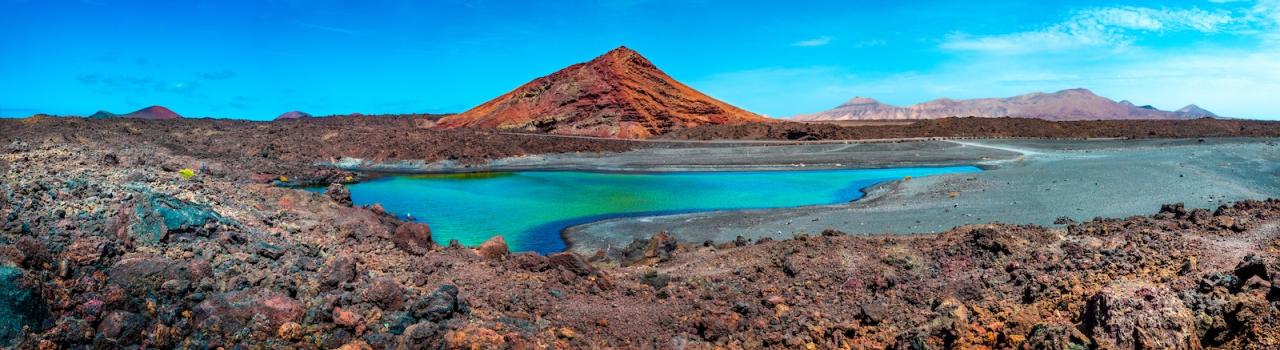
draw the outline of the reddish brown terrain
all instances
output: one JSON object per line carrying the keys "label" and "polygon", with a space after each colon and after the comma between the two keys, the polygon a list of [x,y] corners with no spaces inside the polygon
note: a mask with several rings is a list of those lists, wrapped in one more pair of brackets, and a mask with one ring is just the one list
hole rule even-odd
{"label": "reddish brown terrain", "polygon": [[[332,157],[474,161],[526,154],[585,151],[618,151],[651,144],[625,141],[552,138],[478,131],[429,129],[426,117],[340,117],[279,121],[92,119],[39,117],[0,122],[0,345],[23,349],[125,348],[470,349],[533,348],[788,349],[1277,349],[1280,341],[1280,200],[1244,201],[1209,210],[1172,205],[1152,209],[1153,215],[1070,223],[1063,228],[991,224],[961,227],[936,235],[850,236],[833,229],[782,241],[682,242],[662,233],[606,254],[513,254],[497,239],[478,247],[435,245],[425,225],[400,221],[377,206],[355,207],[343,185],[331,185],[324,194],[277,186],[281,177],[310,177],[310,181],[360,181],[361,175],[316,165]],[[926,135],[944,130],[1020,135],[1046,127],[1064,135],[1102,135],[1118,127],[1124,133],[1253,135],[1276,132],[1277,123],[1207,120],[1168,122],[1054,122],[978,118],[929,121],[901,131],[902,135]],[[870,136],[872,126],[838,129],[828,136]],[[774,124],[758,124],[735,130],[761,130]],[[777,133],[743,133],[773,139]],[[826,128],[833,125],[779,124]]]}
{"label": "reddish brown terrain", "polygon": [[163,106],[151,106],[127,114],[119,115],[104,111],[97,112],[89,117],[94,119],[105,118],[123,118],[136,119],[159,120],[169,120],[182,119],[182,116]]}
{"label": "reddish brown terrain", "polygon": [[942,98],[906,107],[887,105],[870,98],[856,97],[833,109],[817,113],[794,116],[795,121],[883,120],[912,120],[954,117],[1003,117],[1032,118],[1061,121],[1072,120],[1116,120],[1181,119],[1217,116],[1192,104],[1177,111],[1162,111],[1149,106],[1139,107],[1127,101],[1117,102],[1097,95],[1086,89],[1071,89],[1051,93],[1035,93],[1006,98],[992,98],[961,100]]}
{"label": "reddish brown terrain", "polygon": [[[315,165],[344,157],[357,158],[375,162],[404,160],[453,161],[464,164],[475,164],[493,159],[534,154],[577,152],[618,152],[638,147],[634,143],[620,140],[555,139],[523,135],[509,135],[479,130],[436,130],[428,127],[439,115],[413,115],[409,116],[337,116],[269,122],[217,119],[146,120],[132,119],[98,119],[47,117],[35,117],[23,119],[0,119],[0,144],[22,140],[36,140],[73,144],[100,144],[111,149],[124,149],[140,147],[158,147],[172,153],[208,161],[197,164],[161,164],[164,169],[196,168],[207,167],[211,171],[239,176],[244,180],[270,182],[285,177],[288,184],[343,182],[351,173]],[[215,160],[227,167],[221,169],[211,165]],[[162,158],[141,161],[162,162]]]}
{"label": "reddish brown terrain", "polygon": [[[1002,225],[970,225],[932,236],[847,236],[834,229],[788,240],[710,244],[676,241],[666,233],[636,242],[608,256],[511,254],[498,239],[477,248],[434,245],[427,226],[399,221],[378,207],[352,207],[349,194],[338,184],[321,194],[253,182],[244,157],[261,157],[288,166],[306,153],[299,148],[257,149],[257,137],[307,141],[318,130],[294,124],[283,130],[271,123],[106,120],[60,126],[51,120],[4,121],[0,174],[0,341],[19,349],[103,348],[494,349],[506,348],[809,349],[1276,349],[1280,338],[1280,201],[1246,201],[1208,210],[1169,205],[1150,216],[1071,223],[1064,228]],[[196,151],[206,137],[243,145]],[[188,178],[175,169],[198,169]],[[19,122],[45,126],[14,128]],[[420,137],[434,133],[409,129]]]}
{"label": "reddish brown terrain", "polygon": [[638,53],[625,47],[620,47],[588,62],[573,65],[547,76],[536,79],[510,92],[465,112],[442,119],[438,125],[443,128],[492,128],[516,131],[533,131],[560,134],[626,138],[647,138],[675,130],[703,125],[719,125],[769,121],[769,119],[716,100],[671,78]]}
{"label": "reddish brown terrain", "polygon": [[674,131],[661,137],[666,139],[685,140],[718,140],[729,139],[752,140],[835,140],[953,137],[995,138],[1004,137],[1049,138],[1133,138],[1260,137],[1280,137],[1280,121],[1228,120],[1205,118],[1186,120],[1146,120],[1054,121],[1026,118],[986,118],[968,117],[923,120],[907,124],[894,124],[888,123],[854,126],[847,126],[816,122],[804,123],[788,122],[709,126]]}

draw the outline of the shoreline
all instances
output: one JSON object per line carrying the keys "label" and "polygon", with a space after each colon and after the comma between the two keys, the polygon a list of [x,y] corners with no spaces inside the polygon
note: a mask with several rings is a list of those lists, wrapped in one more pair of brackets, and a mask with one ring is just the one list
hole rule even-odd
{"label": "shoreline", "polygon": [[[882,177],[855,181],[848,184],[847,189],[838,193],[847,195],[828,201],[817,201],[813,203],[796,206],[769,206],[738,208],[726,208],[704,207],[634,212],[615,212],[567,218],[543,223],[526,230],[511,233],[523,237],[543,237],[534,239],[542,243],[532,245],[530,251],[545,255],[572,250],[573,242],[566,239],[565,232],[570,227],[613,219],[642,219],[646,217],[699,213],[801,208],[806,207],[840,205],[859,201],[879,195],[883,186],[902,181],[896,177]],[[937,169],[951,169],[938,174],[931,174],[915,177],[920,178],[958,173],[971,173],[983,171],[980,166],[967,165],[932,167],[923,166],[862,169],[815,169],[779,170],[788,173],[806,172],[825,173],[846,171],[877,170]],[[633,172],[600,171],[596,170],[578,171],[552,170],[542,169],[532,172],[564,172],[610,174],[669,174],[673,175],[694,173],[703,174],[732,173],[743,172],[738,170],[720,171],[693,171],[661,172],[655,171]],[[385,202],[374,200],[360,200],[355,204],[365,206],[382,203],[384,210],[400,219],[428,223],[431,216],[407,216],[387,207]],[[420,174],[383,174],[383,176],[364,181],[356,185],[388,180],[393,177],[403,177],[412,178]],[[557,244],[545,242],[551,236],[558,237]],[[360,193],[354,188],[350,188],[354,198],[359,199]],[[438,243],[447,244],[449,237],[438,237]],[[313,186],[302,189],[315,192],[321,188]],[[549,246],[557,246],[555,250],[544,250]],[[517,173],[515,172],[501,171],[492,173]],[[769,171],[751,171],[757,173],[763,173]],[[511,235],[504,235],[510,241]],[[514,248],[513,251],[526,251]]]}
{"label": "shoreline", "polygon": [[[666,230],[680,242],[729,241],[740,235],[750,239],[768,238],[782,239],[803,233],[814,234],[828,227],[854,234],[941,232],[956,226],[997,222],[1051,226],[1061,216],[1080,221],[1095,217],[1123,217],[1148,212],[1168,203],[1185,202],[1189,207],[1206,208],[1234,200],[1280,198],[1280,183],[1265,180],[1280,159],[1274,138],[1203,139],[1057,142],[1053,141],[1006,141],[986,146],[1033,149],[1037,155],[987,160],[983,172],[964,176],[950,174],[882,185],[878,196],[844,204],[761,210],[748,210],[672,215],[634,219],[613,219],[566,228],[564,235],[574,251],[585,255],[607,246],[616,246]],[[1230,160],[1249,167],[1223,167],[1219,164]],[[1188,178],[1178,170],[1202,175]],[[1093,179],[1110,179],[1108,183]]]}
{"label": "shoreline", "polygon": [[[518,156],[489,160],[479,164],[465,164],[454,161],[426,162],[422,161],[369,162],[363,159],[351,158],[328,162],[320,162],[315,165],[341,170],[373,174],[400,174],[407,175],[518,171],[579,171],[625,173],[700,172],[802,170],[869,169],[900,167],[941,167],[963,165],[976,165],[984,161],[1016,158],[1012,152],[1000,150],[970,150],[950,141],[927,141],[825,143],[718,147],[648,148],[609,153],[587,153],[583,152]],[[914,152],[919,154],[902,157],[904,152]]]}

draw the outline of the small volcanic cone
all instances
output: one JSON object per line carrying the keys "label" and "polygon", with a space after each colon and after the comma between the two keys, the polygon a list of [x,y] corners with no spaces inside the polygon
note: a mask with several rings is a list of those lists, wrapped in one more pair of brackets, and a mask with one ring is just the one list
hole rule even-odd
{"label": "small volcanic cone", "polygon": [[275,118],[275,120],[282,120],[303,119],[312,118],[313,116],[305,112],[299,111],[291,111],[282,114]]}
{"label": "small volcanic cone", "polygon": [[704,125],[767,122],[774,120],[738,108],[703,94],[671,78],[638,53],[625,47],[619,47],[588,62],[573,65],[547,76],[536,79],[512,91],[462,113],[442,118],[437,125],[442,128],[489,128],[519,131],[536,131],[561,134],[626,138],[647,138],[674,130]]}
{"label": "small volcanic cone", "polygon": [[87,117],[87,118],[92,119],[103,119],[118,118],[119,115],[109,112],[101,110],[97,112]]}
{"label": "small volcanic cone", "polygon": [[184,118],[182,116],[163,106],[150,106],[127,114],[121,115],[118,117],[126,118],[160,120],[171,120]]}
{"label": "small volcanic cone", "polygon": [[1194,104],[1192,104],[1175,111],[1189,118],[1195,118],[1208,117],[1215,118],[1219,116],[1214,113],[1200,107]]}

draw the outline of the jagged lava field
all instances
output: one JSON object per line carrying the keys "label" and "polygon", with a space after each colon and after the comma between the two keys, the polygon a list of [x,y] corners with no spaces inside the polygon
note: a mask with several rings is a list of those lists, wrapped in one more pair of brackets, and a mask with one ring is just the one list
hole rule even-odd
{"label": "jagged lava field", "polygon": [[[775,238],[700,242],[656,231],[611,254],[564,252],[547,255],[511,252],[498,238],[475,247],[435,244],[426,225],[402,220],[377,206],[355,207],[341,184],[319,194],[284,186],[361,181],[372,174],[332,166],[335,157],[359,158],[374,162],[416,161],[443,162],[457,170],[479,169],[500,160],[531,155],[582,155],[742,146],[546,137],[467,129],[437,130],[425,118],[345,117],[259,122],[197,119],[161,120],[36,117],[0,121],[0,228],[3,338],[20,348],[228,348],[258,346],[273,348],[810,348],[882,349],[963,348],[1265,349],[1280,346],[1277,304],[1280,300],[1280,201],[1244,200],[1205,209],[1172,205],[1151,207],[1148,215],[1063,223],[1053,227],[976,223],[930,235],[846,235],[838,227]],[[1219,120],[1056,123],[1010,119],[947,119],[902,126],[856,127],[804,124],[846,136],[956,137],[1035,136],[1049,125],[1069,137],[1233,136],[1275,137],[1276,123]],[[773,133],[752,131],[737,138],[776,138]],[[974,123],[969,129],[933,125]]]}
{"label": "jagged lava field", "polygon": [[[160,105],[121,115],[101,111],[88,118],[41,115],[0,121],[0,343],[21,349],[145,348],[454,349],[1280,349],[1280,200],[1280,122],[1199,118],[1208,111],[1149,112],[1078,90],[1034,97],[960,103],[955,110],[991,112],[1010,102],[1037,118],[920,116],[923,120],[853,126],[773,120],[721,102],[676,81],[633,50],[621,47],[589,61],[565,68],[457,115],[317,116],[294,110],[270,122],[186,118]],[[720,186],[710,179],[726,171],[814,171],[808,177],[871,169],[915,170],[854,187],[842,183],[813,205],[725,210],[625,202],[651,198],[593,193],[602,207],[706,209],[613,217],[540,231],[560,249],[539,253],[517,251],[500,232],[466,243],[432,234],[430,213],[405,213],[356,195],[360,186],[384,179],[486,181],[529,171],[593,172],[594,190],[624,174],[652,178],[671,173],[699,174],[701,186]],[[679,188],[661,200],[694,202]],[[1160,117],[1135,120],[1094,110]],[[1065,99],[1084,98],[1103,108],[1090,109]],[[536,193],[491,200],[537,200]],[[744,186],[785,186],[757,179]],[[493,222],[523,213],[495,212]],[[716,194],[751,190],[723,186]]]}

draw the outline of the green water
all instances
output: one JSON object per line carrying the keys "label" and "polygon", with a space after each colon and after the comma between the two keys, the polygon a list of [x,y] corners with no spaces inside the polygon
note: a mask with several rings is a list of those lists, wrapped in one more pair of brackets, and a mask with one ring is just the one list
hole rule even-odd
{"label": "green water", "polygon": [[395,176],[349,186],[354,201],[361,205],[379,203],[390,212],[429,224],[436,241],[444,245],[453,238],[468,246],[477,245],[495,235],[502,235],[513,251],[556,252],[566,248],[559,232],[570,226],[609,218],[731,209],[788,207],[846,202],[862,196],[861,189],[884,181],[949,173],[978,172],[978,168],[970,166],[952,167],[795,171],[640,173],[610,173],[563,171],[502,172],[469,174]]}

